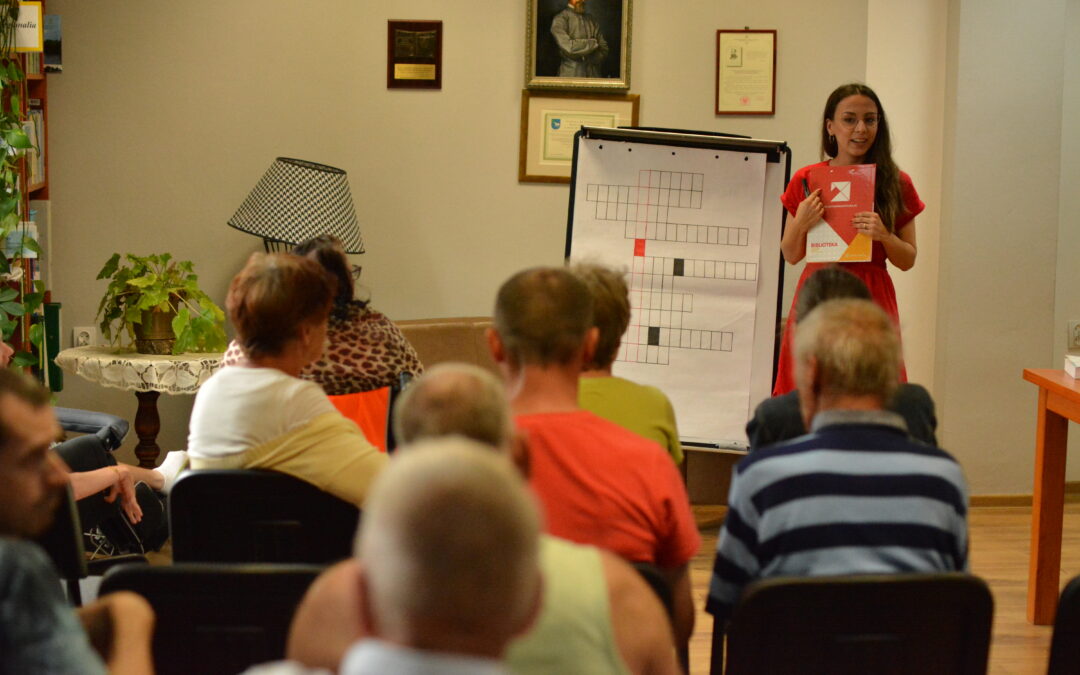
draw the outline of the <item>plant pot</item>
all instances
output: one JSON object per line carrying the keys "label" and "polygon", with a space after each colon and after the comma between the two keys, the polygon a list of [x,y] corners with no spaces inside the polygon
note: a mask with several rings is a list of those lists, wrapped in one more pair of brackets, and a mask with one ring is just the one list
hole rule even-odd
{"label": "plant pot", "polygon": [[166,355],[171,354],[176,340],[176,336],[171,324],[176,312],[165,312],[154,310],[147,310],[142,313],[142,322],[132,326],[134,330],[136,351],[143,354]]}

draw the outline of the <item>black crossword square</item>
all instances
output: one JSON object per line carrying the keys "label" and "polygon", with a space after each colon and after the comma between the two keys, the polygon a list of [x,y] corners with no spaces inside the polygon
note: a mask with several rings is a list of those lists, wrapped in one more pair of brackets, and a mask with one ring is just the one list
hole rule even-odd
{"label": "black crossword square", "polygon": [[684,276],[684,259],[679,258],[675,258],[673,268],[673,276]]}
{"label": "black crossword square", "polygon": [[648,339],[647,344],[654,346],[659,346],[660,342],[660,328],[650,326],[648,329]]}

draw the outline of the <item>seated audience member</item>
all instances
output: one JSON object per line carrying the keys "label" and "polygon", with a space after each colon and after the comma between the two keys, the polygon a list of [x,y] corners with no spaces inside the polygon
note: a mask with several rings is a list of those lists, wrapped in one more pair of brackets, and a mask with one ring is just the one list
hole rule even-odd
{"label": "seated audience member", "polygon": [[60,430],[49,404],[49,391],[12,370],[0,370],[0,673],[98,674],[102,673],[152,673],[150,646],[153,628],[153,612],[143,599],[131,593],[117,593],[73,612],[62,594],[58,576],[42,549],[26,540],[47,530],[63,497],[68,479],[64,467],[50,447]]}
{"label": "seated audience member", "polygon": [[628,288],[623,274],[599,265],[580,264],[571,267],[571,272],[587,285],[593,300],[593,324],[598,330],[597,347],[580,378],[578,400],[582,408],[661,445],[677,464],[682,464],[683,456],[673,406],[663,392],[655,387],[639,384],[612,374],[613,365],[619,351],[621,340],[628,327],[631,313]]}
{"label": "seated audience member", "polygon": [[[374,483],[356,543],[359,592],[345,599],[357,606],[364,635],[347,650],[338,672],[344,675],[407,673],[496,675],[503,672],[502,661],[509,642],[529,629],[539,611],[543,585],[538,552],[539,516],[524,483],[509,461],[484,446],[461,437],[423,441],[396,459]],[[313,672],[293,663],[252,669],[249,673],[290,673]]]}
{"label": "seated audience member", "polygon": [[812,434],[755,452],[738,463],[731,484],[726,522],[721,529],[706,609],[719,621],[726,621],[746,584],[757,578],[791,575],[812,576],[870,573],[939,572],[967,570],[967,486],[960,466],[947,452],[909,439],[901,416],[883,409],[897,385],[900,359],[899,341],[891,318],[870,300],[830,300],[815,308],[799,326],[795,336],[796,377],[803,417]]}
{"label": "seated audience member", "polygon": [[514,275],[498,289],[493,326],[488,332],[489,347],[505,381],[517,428],[525,434],[530,452],[530,483],[543,505],[547,531],[555,536],[604,548],[630,561],[650,563],[660,568],[672,586],[677,644],[685,644],[692,633],[694,614],[687,565],[701,543],[678,469],[661,446],[582,409],[578,406],[578,384],[583,365],[591,360],[598,336],[592,320],[592,299],[587,287],[569,271],[559,268],[533,268]]}
{"label": "seated audience member", "polygon": [[[320,357],[302,368],[299,377],[318,383],[328,395],[334,396],[373,390],[396,384],[401,373],[408,372],[415,376],[423,372],[423,367],[415,350],[397,326],[384,315],[370,307],[369,302],[354,298],[356,277],[360,268],[351,266],[340,241],[334,235],[320,235],[299,244],[293,250],[294,254],[309,258],[323,266],[336,282],[336,290],[327,330],[327,349]],[[245,356],[242,347],[235,339],[230,345],[223,359],[225,365],[236,365]]]}
{"label": "seated audience member", "polygon": [[[799,394],[797,389],[785,394],[767,399],[760,403],[746,426],[751,451],[805,434],[806,430],[799,407]],[[813,308],[826,300],[848,298],[871,299],[870,292],[862,280],[839,266],[829,266],[816,271],[805,281],[796,306],[797,326],[801,325],[801,318],[807,316]],[[937,422],[932,398],[924,387],[911,383],[900,383],[885,408],[904,417],[909,434],[915,439],[931,445],[937,446],[936,432]]]}
{"label": "seated audience member", "polygon": [[[109,524],[125,518],[146,548],[158,550],[168,537],[168,527],[163,505],[155,492],[166,492],[186,461],[186,454],[182,451],[170,452],[156,470],[119,463],[106,448],[104,439],[97,435],[84,435],[56,444],[53,448],[67,466],[68,474],[84,531],[89,531],[104,524],[111,531]],[[0,341],[0,368],[8,368],[14,349]],[[151,512],[144,523],[144,508]]]}
{"label": "seated audience member", "polygon": [[[542,534],[540,540],[540,566],[544,576],[543,606],[536,624],[529,632],[511,644],[506,657],[509,670],[518,675],[579,672],[596,673],[677,673],[671,633],[662,606],[634,569],[612,554]],[[395,434],[405,445],[398,451],[408,453],[411,443],[451,435],[463,436],[511,455],[520,470],[527,474],[527,450],[515,437],[502,385],[490,372],[472,365],[445,363],[431,368],[403,393],[395,410]],[[343,562],[330,569],[314,583],[297,611],[290,634],[288,658],[336,671],[347,647],[362,635],[357,604],[359,570],[354,561]]]}
{"label": "seated audience member", "polygon": [[333,292],[333,281],[315,261],[289,254],[256,254],[232,281],[225,304],[246,357],[237,364],[220,369],[198,391],[191,416],[188,450],[192,468],[263,468],[293,475],[354,504],[361,505],[371,481],[386,463],[386,456],[371,446],[355,424],[340,415],[317,384],[298,378],[302,368],[322,356]]}

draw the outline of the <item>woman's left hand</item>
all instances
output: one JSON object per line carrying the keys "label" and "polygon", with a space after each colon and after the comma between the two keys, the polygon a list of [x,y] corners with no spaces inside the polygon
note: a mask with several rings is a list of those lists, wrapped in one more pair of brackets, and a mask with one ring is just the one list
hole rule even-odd
{"label": "woman's left hand", "polygon": [[886,228],[881,220],[880,216],[875,212],[860,212],[855,214],[852,220],[852,226],[859,232],[865,234],[875,241],[883,241],[888,239],[893,236]]}

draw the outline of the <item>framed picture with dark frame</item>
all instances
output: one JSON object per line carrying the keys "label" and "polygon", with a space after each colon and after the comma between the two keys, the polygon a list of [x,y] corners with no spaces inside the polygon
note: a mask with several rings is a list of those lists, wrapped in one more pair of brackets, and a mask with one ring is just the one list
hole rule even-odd
{"label": "framed picture with dark frame", "polygon": [[774,115],[775,109],[777,30],[718,30],[716,54],[716,115]]}
{"label": "framed picture with dark frame", "polygon": [[387,88],[441,89],[442,71],[442,46],[443,28],[442,21],[414,21],[388,20],[387,49]]}
{"label": "framed picture with dark frame", "polygon": [[527,7],[526,58],[525,87],[532,89],[612,91],[627,91],[630,87],[632,0],[525,0]]}

